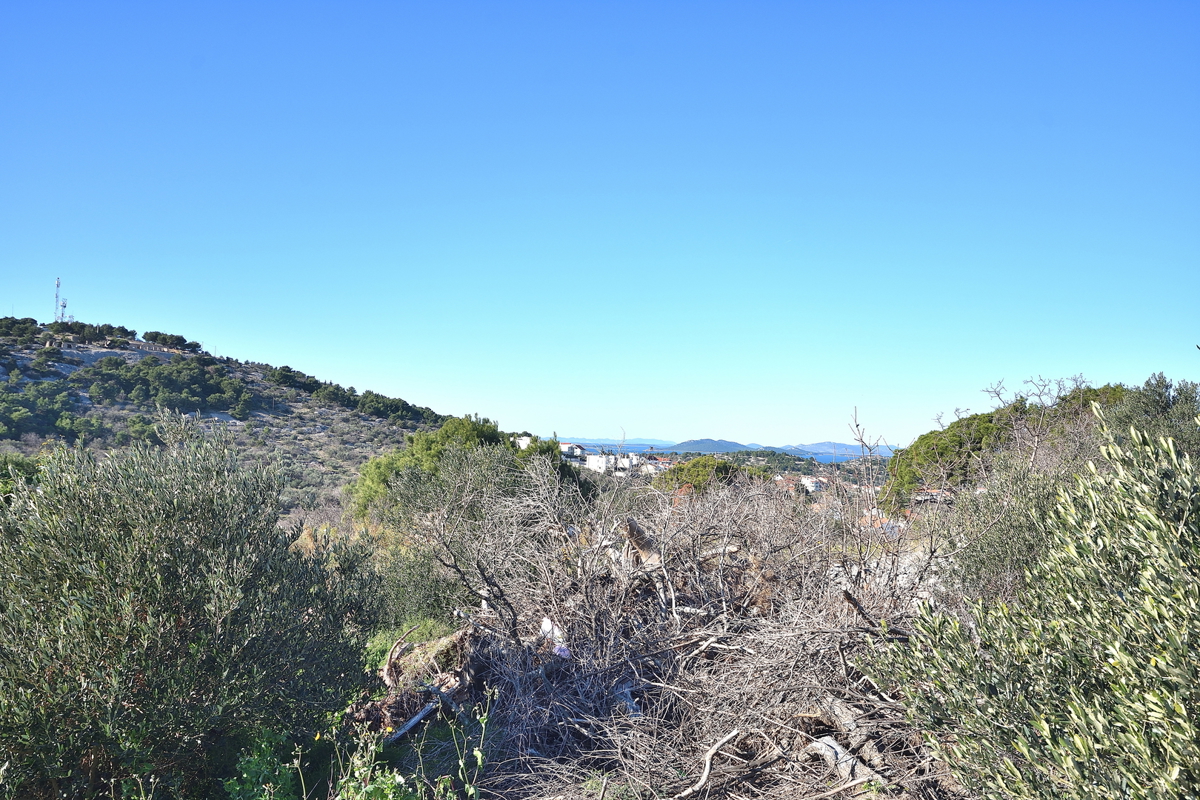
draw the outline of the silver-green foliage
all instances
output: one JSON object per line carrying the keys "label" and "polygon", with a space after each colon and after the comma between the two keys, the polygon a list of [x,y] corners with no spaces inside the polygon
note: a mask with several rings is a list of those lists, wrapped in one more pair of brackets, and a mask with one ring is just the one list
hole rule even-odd
{"label": "silver-green foliage", "polygon": [[1043,524],[1051,546],[1015,605],[976,603],[965,621],[927,609],[916,624],[916,645],[897,645],[876,654],[876,676],[902,689],[916,723],[927,731],[964,784],[988,798],[1184,798],[1200,793],[1200,735],[1194,715],[1200,699],[1200,472],[1169,440],[1154,441],[1134,430],[1124,444],[1102,448],[1111,468],[1102,473],[1092,468],[1061,496],[1058,509]]}
{"label": "silver-green foliage", "polygon": [[1099,457],[1103,439],[1092,420],[1067,421],[1034,448],[1016,441],[986,458],[986,473],[975,490],[960,493],[951,507],[940,514],[923,518],[937,538],[945,540],[954,558],[941,570],[945,590],[969,599],[1013,600],[1024,590],[1027,571],[1034,567],[1049,546],[1042,523],[1054,513],[1061,488],[1072,483],[1075,475],[1087,469],[1088,462]]}
{"label": "silver-green foliage", "polygon": [[18,484],[8,507],[0,504],[0,763],[9,762],[4,792],[21,797],[86,793],[129,776],[155,776],[178,793],[202,793],[211,776],[211,756],[232,739],[265,726],[290,730],[317,724],[325,713],[340,708],[361,677],[360,653],[371,611],[366,553],[349,545],[335,545],[313,557],[294,552],[289,535],[277,527],[280,483],[274,470],[243,468],[227,445],[189,435],[186,427],[164,433],[168,447],[137,446],[100,460],[85,450],[61,448],[42,459],[36,486]]}

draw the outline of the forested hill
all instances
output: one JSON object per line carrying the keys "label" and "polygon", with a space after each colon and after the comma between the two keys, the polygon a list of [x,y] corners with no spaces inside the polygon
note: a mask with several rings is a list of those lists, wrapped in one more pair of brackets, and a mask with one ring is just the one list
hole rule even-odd
{"label": "forested hill", "polygon": [[154,331],[142,333],[121,326],[66,322],[41,324],[31,318],[0,317],[0,453],[34,454],[49,440],[61,440],[103,450],[155,437],[153,419],[158,409],[197,414],[209,425],[224,422],[249,458],[280,459],[289,480],[285,503],[306,507],[336,504],[341,489],[371,455],[402,444],[406,432],[440,426],[448,417],[402,399],[322,381],[291,368],[211,356],[186,337]]}

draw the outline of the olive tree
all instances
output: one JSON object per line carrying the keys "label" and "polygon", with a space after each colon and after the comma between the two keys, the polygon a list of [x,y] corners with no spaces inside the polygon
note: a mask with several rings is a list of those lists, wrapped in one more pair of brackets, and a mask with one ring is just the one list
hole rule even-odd
{"label": "olive tree", "polygon": [[150,779],[180,796],[204,794],[211,784],[214,755],[235,745],[237,737],[265,726],[294,732],[317,724],[326,713],[341,708],[361,679],[361,648],[374,611],[366,553],[350,543],[332,543],[312,554],[296,552],[292,536],[278,527],[280,481],[274,469],[242,467],[226,441],[203,439],[181,422],[161,431],[167,446],[136,445],[100,460],[81,448],[63,448],[42,457],[37,485],[16,484],[9,504],[0,506],[0,764],[8,765],[2,788],[10,797],[90,796],[126,778]]}
{"label": "olive tree", "polygon": [[1013,604],[978,602],[962,618],[927,608],[913,626],[913,643],[881,649],[873,667],[877,678],[899,688],[916,723],[927,732],[963,783],[988,798],[1193,798],[1200,790],[1200,735],[1193,712],[1200,702],[1200,669],[1196,644],[1200,639],[1200,469],[1168,439],[1153,440],[1134,429],[1119,445],[1111,436],[1102,450],[1109,469],[1091,468],[1061,494],[1056,511],[1041,521],[1050,545],[1018,599]]}

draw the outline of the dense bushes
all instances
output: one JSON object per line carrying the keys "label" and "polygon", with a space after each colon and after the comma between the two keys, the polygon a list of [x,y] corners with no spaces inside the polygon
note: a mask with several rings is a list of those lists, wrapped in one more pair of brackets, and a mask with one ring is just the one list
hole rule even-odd
{"label": "dense bushes", "polygon": [[76,406],[76,395],[67,381],[31,381],[22,383],[11,379],[0,383],[0,439],[16,439],[27,433],[42,435],[60,434],[73,441],[79,435],[86,436],[95,432],[92,428],[95,423],[85,423],[72,413]]}
{"label": "dense bushes", "polygon": [[11,317],[0,317],[0,338],[12,338],[17,340],[18,344],[30,344],[41,332],[41,327],[34,318],[17,318]]}
{"label": "dense bushes", "polygon": [[1200,698],[1196,645],[1200,631],[1200,471],[1168,441],[1155,442],[1133,430],[1126,446],[1111,444],[1103,450],[1111,470],[1090,472],[1064,493],[1059,509],[1041,523],[1051,548],[1034,571],[1017,605],[977,603],[964,620],[927,609],[914,625],[918,646],[893,648],[881,654],[877,672],[904,693],[916,724],[933,734],[961,781],[987,798],[1193,798],[1200,789],[1200,734],[1193,715]]}
{"label": "dense bushes", "polygon": [[146,357],[132,364],[119,357],[112,356],[100,359],[95,365],[77,370],[70,377],[71,384],[87,391],[92,402],[98,404],[115,400],[123,400],[147,407],[161,406],[175,411],[226,410],[239,419],[247,418],[256,401],[248,386],[241,380],[231,375],[226,367],[210,356],[203,355],[187,358],[177,355],[165,364],[154,357]]}
{"label": "dense bushes", "polygon": [[405,439],[406,445],[371,459],[361,468],[359,478],[347,488],[356,516],[364,520],[372,510],[386,501],[389,481],[410,468],[434,477],[439,471],[443,457],[448,449],[500,446],[510,451],[515,450],[508,438],[493,421],[486,418],[465,416],[451,418],[436,431],[424,431],[407,435]]}
{"label": "dense bushes", "polygon": [[288,366],[267,369],[264,376],[268,382],[288,388],[293,388],[308,392],[317,400],[357,411],[364,414],[406,425],[436,425],[449,419],[425,407],[415,406],[400,398],[392,398],[369,390],[359,395],[353,387],[346,389],[336,383],[324,382]]}
{"label": "dense bushes", "polygon": [[674,466],[655,479],[655,485],[663,491],[674,491],[688,485],[699,491],[716,484],[730,484],[740,475],[750,475],[758,477],[767,477],[765,471],[752,467],[743,467],[729,461],[719,459],[711,455],[703,455]]}
{"label": "dense bushes", "polygon": [[[464,592],[458,576],[448,571],[443,562],[447,553],[458,553],[472,545],[459,532],[481,525],[499,499],[513,496],[528,485],[529,475],[512,448],[504,444],[468,442],[447,438],[437,452],[437,461],[431,470],[423,467],[419,459],[385,462],[390,469],[379,485],[382,495],[371,499],[366,508],[385,523],[385,532],[380,541],[379,555],[384,565],[387,614],[392,625],[424,619],[447,620],[452,608],[473,598]],[[361,493],[355,496],[356,503],[365,499]],[[411,447],[396,454],[416,452]],[[464,560],[470,570],[471,559]]]}
{"label": "dense bushes", "polygon": [[1185,380],[1171,381],[1160,372],[1150,376],[1141,387],[1126,390],[1121,395],[1120,401],[1104,411],[1114,435],[1121,443],[1131,427],[1143,432],[1152,440],[1161,437],[1172,437],[1178,451],[1200,457],[1200,428],[1192,422],[1200,413],[1200,384]]}
{"label": "dense bushes", "polygon": [[196,353],[200,352],[201,346],[198,342],[192,341],[188,341],[185,337],[174,334],[170,334],[154,331],[147,331],[142,337],[144,341],[158,344],[164,347]]}
{"label": "dense bushes", "polygon": [[[181,412],[226,410],[235,418],[246,419],[257,402],[249,387],[210,356],[176,357],[165,363],[152,356],[132,364],[114,356],[102,358],[93,365],[75,370],[68,378],[59,380],[21,381],[17,372],[8,381],[0,382],[0,438],[18,438],[27,432],[43,436],[58,435],[70,442],[80,439],[87,440],[112,433],[96,419],[82,415],[78,399],[85,391],[92,403],[98,405],[118,401],[130,402],[148,409],[158,406]],[[122,438],[146,438],[135,431]],[[35,371],[39,363],[36,358],[30,365]]]}
{"label": "dense bushes", "polygon": [[1046,550],[1046,538],[1040,524],[1052,511],[1059,491],[1094,460],[1105,468],[1100,449],[1104,441],[1092,412],[1093,404],[1102,410],[1119,444],[1133,425],[1153,437],[1170,436],[1180,451],[1200,455],[1200,430],[1191,419],[1200,411],[1197,385],[1186,381],[1172,382],[1158,373],[1136,389],[1119,385],[1090,387],[1077,378],[1071,381],[1028,381],[1028,395],[999,399],[999,410],[986,415],[974,415],[923,436],[889,461],[890,480],[884,491],[883,504],[898,512],[917,487],[939,490],[940,510],[919,511],[913,521],[943,555],[954,554],[941,570],[942,588],[969,598],[1013,600],[1025,585],[1026,575]]}
{"label": "dense bushes", "polygon": [[886,492],[896,505],[907,503],[912,492],[921,485],[932,482],[941,485],[957,486],[980,475],[980,459],[1004,438],[1006,415],[998,411],[962,417],[941,430],[931,431],[917,438],[909,447],[896,450],[889,461],[890,478]]}
{"label": "dense bushes", "polygon": [[137,331],[121,326],[116,326],[109,324],[94,325],[75,321],[55,321],[48,326],[49,331],[59,336],[70,335],[77,341],[84,343],[91,343],[102,342],[111,338],[115,338],[127,340],[133,339],[137,336]]}
{"label": "dense bushes", "polygon": [[83,450],[62,448],[42,458],[36,490],[18,483],[10,507],[0,507],[0,749],[0,763],[7,763],[4,790],[11,797],[85,796],[132,777],[155,779],[178,796],[203,795],[214,785],[215,760],[236,750],[237,738],[262,726],[295,731],[317,725],[325,713],[338,709],[361,678],[361,648],[373,616],[365,551],[335,542],[308,556],[293,551],[290,537],[277,528],[279,481],[271,470],[242,468],[226,444],[191,438],[184,424],[164,433],[166,449],[138,445],[99,461]]}

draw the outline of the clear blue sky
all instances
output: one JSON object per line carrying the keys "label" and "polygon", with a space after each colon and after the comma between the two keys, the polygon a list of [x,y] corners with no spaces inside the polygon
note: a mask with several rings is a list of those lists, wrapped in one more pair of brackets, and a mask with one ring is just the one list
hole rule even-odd
{"label": "clear blue sky", "polygon": [[328,380],[396,395],[445,413],[481,412],[509,429],[572,435],[728,439],[776,444],[845,439],[854,408],[868,429],[900,444],[931,428],[936,413],[988,407],[983,386],[1038,375],[1139,383],[1154,371],[1196,379],[1200,368],[1200,5],[1193,2],[565,3],[64,3],[24,1],[0,8],[0,313],[51,319],[56,276],[77,319],[184,334],[217,354],[289,365]]}

